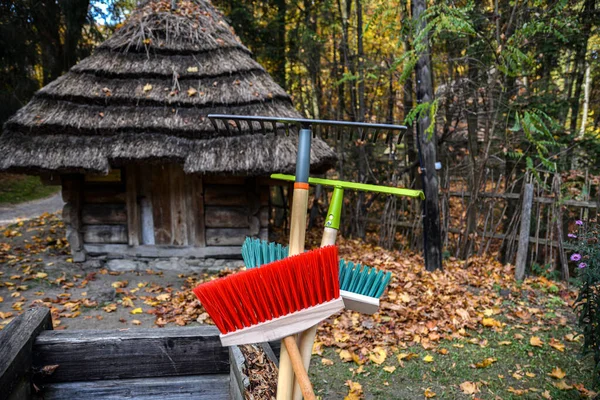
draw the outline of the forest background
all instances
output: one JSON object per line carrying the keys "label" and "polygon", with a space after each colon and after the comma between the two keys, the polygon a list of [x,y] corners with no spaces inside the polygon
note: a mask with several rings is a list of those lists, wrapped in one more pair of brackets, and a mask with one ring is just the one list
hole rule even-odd
{"label": "forest background", "polygon": [[[600,81],[598,23],[600,19],[597,0],[491,0],[485,1],[291,0],[244,1],[214,0],[215,5],[224,12],[244,44],[252,50],[256,58],[291,95],[298,110],[308,118],[400,123],[410,126],[400,143],[370,142],[368,138],[332,134],[327,139],[341,154],[334,176],[341,179],[380,184],[422,188],[438,194],[439,231],[444,257],[453,256],[468,260],[471,255],[493,253],[506,262],[515,261],[523,204],[521,196],[528,183],[534,186],[534,203],[530,208],[532,244],[528,256],[532,267],[570,277],[563,243],[575,217],[593,221],[600,207]],[[134,0],[0,0],[0,123],[29,101],[34,91],[53,80],[93,51],[94,47],[115,30],[135,6]],[[343,228],[345,235],[373,240],[385,247],[422,248],[422,209],[420,203],[360,194],[347,195]],[[327,197],[322,189],[316,191],[311,222],[326,210]],[[442,164],[429,178],[419,167],[419,154]]]}

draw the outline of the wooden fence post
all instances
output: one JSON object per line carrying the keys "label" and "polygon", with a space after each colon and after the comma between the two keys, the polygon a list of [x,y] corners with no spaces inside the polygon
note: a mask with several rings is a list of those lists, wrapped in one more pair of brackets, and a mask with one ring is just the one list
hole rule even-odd
{"label": "wooden fence post", "polygon": [[515,276],[517,280],[523,280],[525,276],[525,270],[529,245],[529,238],[531,219],[531,213],[533,201],[533,183],[527,183],[524,188],[524,192],[522,206],[521,215],[520,230],[517,254],[516,259],[516,265]]}

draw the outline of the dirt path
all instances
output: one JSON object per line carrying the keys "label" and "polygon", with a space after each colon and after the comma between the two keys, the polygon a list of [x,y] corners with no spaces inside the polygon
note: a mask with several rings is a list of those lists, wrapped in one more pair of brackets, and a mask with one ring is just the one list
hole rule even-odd
{"label": "dirt path", "polygon": [[51,213],[61,210],[64,205],[60,192],[46,198],[18,204],[14,205],[0,205],[0,227],[12,224],[20,220],[34,218],[46,212]]}

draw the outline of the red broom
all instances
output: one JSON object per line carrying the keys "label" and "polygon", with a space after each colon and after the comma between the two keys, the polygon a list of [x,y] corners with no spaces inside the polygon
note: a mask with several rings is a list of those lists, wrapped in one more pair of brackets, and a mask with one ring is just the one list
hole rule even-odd
{"label": "red broom", "polygon": [[334,245],[283,259],[258,268],[252,269],[202,284],[195,288],[194,292],[221,332],[220,338],[223,346],[237,345],[269,341],[284,338],[284,343],[291,359],[293,368],[305,399],[315,399],[314,394],[293,335],[325,319],[343,308],[343,301],[340,296],[338,275],[339,271],[337,249]]}

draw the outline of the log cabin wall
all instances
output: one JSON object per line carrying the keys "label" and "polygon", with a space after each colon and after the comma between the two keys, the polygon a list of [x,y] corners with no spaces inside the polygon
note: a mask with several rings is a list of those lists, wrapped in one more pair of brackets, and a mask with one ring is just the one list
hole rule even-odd
{"label": "log cabin wall", "polygon": [[268,182],[251,177],[185,175],[181,166],[173,164],[161,165],[127,165],[126,166],[112,171],[108,176],[80,175],[62,175],[63,197],[67,203],[63,212],[68,237],[75,261],[85,261],[85,250],[93,255],[147,257],[200,257],[229,258],[240,255],[239,249],[247,235],[268,240],[269,193]]}

